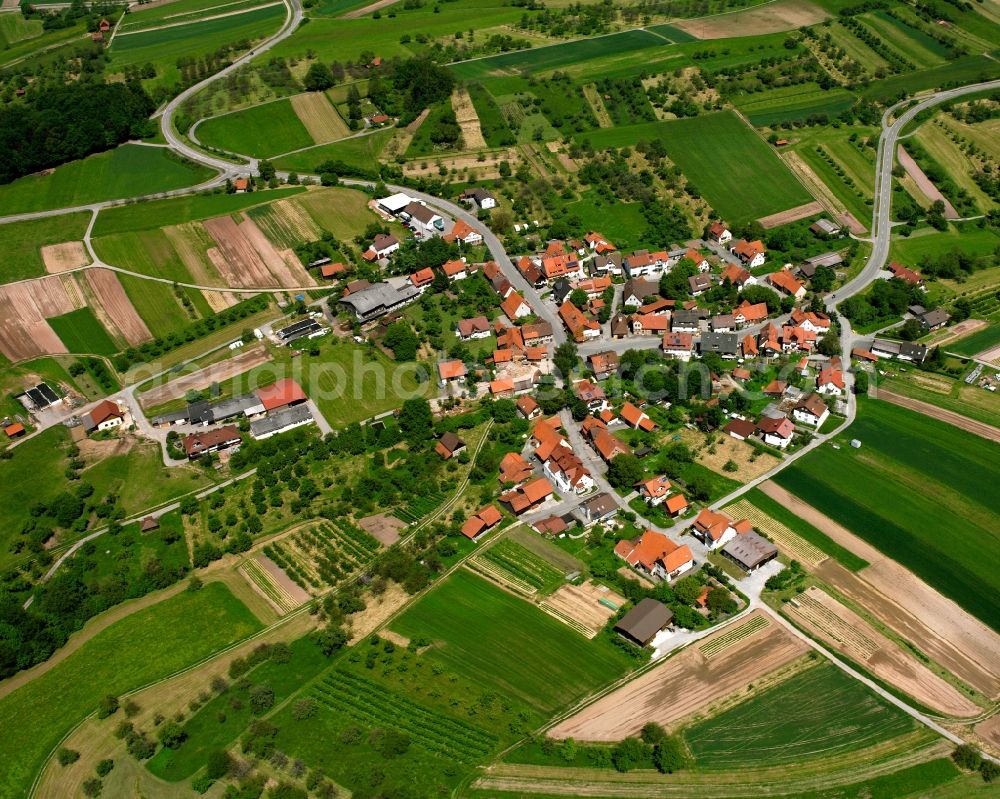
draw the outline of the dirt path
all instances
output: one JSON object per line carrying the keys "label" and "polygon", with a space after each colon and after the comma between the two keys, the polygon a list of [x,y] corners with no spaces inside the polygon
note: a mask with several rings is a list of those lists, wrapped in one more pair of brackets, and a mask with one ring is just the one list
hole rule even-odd
{"label": "dirt path", "polygon": [[344,19],[355,19],[392,5],[400,0],[379,0],[359,9],[355,9],[344,14],[339,18]]}
{"label": "dirt path", "polygon": [[765,481],[758,488],[791,512],[816,527],[837,543],[869,562],[870,566],[854,574],[831,558],[815,569],[818,575],[954,675],[990,698],[1000,697],[1000,636],[911,573],[845,528],[771,481]]}
{"label": "dirt path", "polygon": [[824,208],[819,202],[814,201],[774,214],[756,220],[766,229],[768,229],[810,217],[824,212]]}
{"label": "dirt path", "polygon": [[591,107],[598,122],[599,127],[604,128],[609,128],[615,126],[594,83],[589,83],[582,86],[584,95]]}
{"label": "dirt path", "polygon": [[879,389],[878,398],[908,409],[913,410],[989,440],[1000,443],[1000,429],[984,422],[978,421],[957,413],[926,402],[908,397],[883,389]]}
{"label": "dirt path", "polygon": [[175,379],[161,386],[151,389],[140,396],[144,407],[153,407],[182,397],[191,389],[202,389],[214,383],[220,383],[271,360],[271,355],[263,345],[258,344],[247,347],[231,358],[205,367],[195,372]]}
{"label": "dirt path", "polygon": [[927,176],[915,161],[905,150],[901,144],[897,151],[899,163],[924,195],[932,202],[939,200],[943,202],[945,209],[944,214],[947,219],[957,219],[959,215],[953,206]]}
{"label": "dirt path", "polygon": [[60,648],[48,659],[31,668],[20,672],[0,683],[0,699],[46,673],[79,649],[96,635],[118,621],[175,595],[186,589],[186,583],[180,582],[161,591],[148,594],[143,597],[117,605],[86,623],[81,630],[72,634],[66,644]]}

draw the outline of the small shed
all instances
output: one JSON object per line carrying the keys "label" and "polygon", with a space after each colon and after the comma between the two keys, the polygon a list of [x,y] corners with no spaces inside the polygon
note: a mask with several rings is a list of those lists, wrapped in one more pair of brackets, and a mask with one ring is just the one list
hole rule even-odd
{"label": "small shed", "polygon": [[145,533],[159,529],[159,523],[157,519],[152,516],[146,516],[142,521],[140,525],[140,532]]}

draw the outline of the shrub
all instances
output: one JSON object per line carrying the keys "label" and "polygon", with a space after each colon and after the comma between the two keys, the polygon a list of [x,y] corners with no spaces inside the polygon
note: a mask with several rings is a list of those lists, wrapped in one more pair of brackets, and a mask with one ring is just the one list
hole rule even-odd
{"label": "shrub", "polygon": [[211,751],[207,759],[206,770],[206,776],[213,780],[226,776],[229,772],[232,765],[232,759],[226,750],[221,749]]}
{"label": "shrub", "polygon": [[119,707],[119,701],[117,697],[112,695],[108,695],[101,699],[98,708],[97,715],[99,719],[104,719],[115,713]]}
{"label": "shrub", "polygon": [[102,780],[95,778],[91,778],[83,783],[82,790],[85,796],[90,797],[98,797],[101,793],[103,786]]}
{"label": "shrub", "polygon": [[112,771],[114,765],[114,761],[110,759],[102,759],[97,765],[95,769],[96,772],[99,777],[103,777]]}
{"label": "shrub", "polygon": [[952,758],[957,765],[962,768],[971,771],[978,770],[983,762],[980,752],[976,748],[969,744],[961,744],[952,752]]}
{"label": "shrub", "polygon": [[157,734],[160,741],[165,747],[172,749],[178,748],[184,740],[186,735],[180,725],[174,721],[167,721],[159,730]]}
{"label": "shrub", "polygon": [[60,765],[64,767],[73,763],[79,759],[80,755],[78,751],[62,747],[57,751],[57,759]]}

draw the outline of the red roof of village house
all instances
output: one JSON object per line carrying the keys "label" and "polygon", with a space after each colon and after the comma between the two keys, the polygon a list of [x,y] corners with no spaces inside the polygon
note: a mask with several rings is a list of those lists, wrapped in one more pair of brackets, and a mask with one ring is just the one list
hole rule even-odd
{"label": "red roof of village house", "polygon": [[535,346],[527,347],[525,351],[526,356],[529,361],[541,361],[548,357],[548,347],[545,345],[537,345]]}
{"label": "red roof of village house", "polygon": [[577,271],[579,267],[579,263],[575,254],[564,254],[562,255],[547,256],[542,259],[542,269],[545,275],[549,279],[554,279]]}
{"label": "red roof of village house", "polygon": [[664,334],[661,345],[664,350],[677,351],[691,351],[693,347],[693,334],[684,332],[669,332]]}
{"label": "red roof of village house", "polygon": [[348,271],[350,267],[338,261],[337,263],[325,264],[321,267],[321,273],[322,277],[327,278],[335,277]]}
{"label": "red roof of village house", "polygon": [[902,280],[907,283],[913,285],[917,285],[922,282],[922,278],[918,272],[897,262],[892,262],[889,266],[889,270],[895,278]]}
{"label": "red roof of village house", "polygon": [[515,291],[510,293],[507,297],[501,304],[501,308],[506,316],[512,321],[517,318],[517,314],[522,304],[526,304],[522,296]]}
{"label": "red roof of village house", "polygon": [[676,306],[676,301],[671,299],[661,298],[657,298],[651,302],[639,307],[639,313],[644,314],[655,314],[665,310],[670,309]]}
{"label": "red roof of village house", "polygon": [[639,325],[643,331],[648,331],[656,333],[668,330],[670,325],[670,317],[666,315],[656,314],[647,314],[645,315],[635,315],[633,318],[633,325]]}
{"label": "red roof of village house", "polygon": [[444,263],[442,267],[445,274],[450,277],[467,270],[467,266],[465,262],[456,258],[455,260],[450,260]]}
{"label": "red roof of village house", "polygon": [[804,287],[804,283],[793,276],[789,271],[784,270],[780,270],[768,275],[768,281],[773,285],[791,295],[795,294]]}
{"label": "red roof of village house", "polygon": [[94,425],[99,425],[110,418],[122,418],[123,414],[118,405],[110,400],[105,399],[96,405],[91,411],[89,415]]}
{"label": "red roof of village house", "polygon": [[592,438],[597,429],[607,429],[607,425],[604,420],[598,418],[593,416],[587,416],[583,421],[581,425],[581,432],[588,437]]}
{"label": "red roof of village house", "polygon": [[498,478],[501,483],[519,483],[529,478],[532,474],[532,467],[519,453],[511,452],[504,456],[500,463]]}
{"label": "red roof of village house", "polygon": [[694,559],[688,545],[678,545],[665,535],[651,530],[646,530],[638,540],[634,542],[626,540],[619,541],[615,548],[615,552],[633,566],[638,564],[647,570],[652,570],[658,560],[662,563],[667,572],[672,572]]}
{"label": "red roof of village house", "polygon": [[733,310],[734,315],[742,315],[747,322],[754,322],[761,321],[767,318],[768,312],[766,303],[760,303],[752,304],[745,300]]}
{"label": "red roof of village house", "polygon": [[834,385],[837,388],[843,390],[845,385],[842,371],[831,367],[824,367],[820,372],[817,378],[817,386],[821,387],[830,384]]}
{"label": "red roof of village house", "polygon": [[518,399],[516,403],[516,406],[521,413],[526,417],[532,415],[539,407],[538,403],[533,397],[525,395]]}
{"label": "red roof of village house", "polygon": [[476,234],[482,236],[477,231],[463,220],[459,219],[455,223],[451,232],[443,237],[446,241],[451,242],[457,240],[465,241],[471,234]]}
{"label": "red roof of village house", "polygon": [[439,375],[442,380],[464,377],[467,373],[465,365],[461,360],[457,359],[439,362],[438,367]]}
{"label": "red roof of village house", "polygon": [[468,519],[461,527],[461,532],[469,538],[474,539],[479,535],[500,522],[503,517],[499,510],[494,505],[488,505],[482,509],[476,514]]}
{"label": "red roof of village house", "polygon": [[427,267],[410,275],[410,280],[413,285],[418,288],[432,283],[434,279],[434,273],[432,268]]}
{"label": "red roof of village house", "polygon": [[238,191],[244,191],[248,188],[249,184],[249,180],[246,178],[238,178],[233,182],[234,188]]}
{"label": "red roof of village house", "polygon": [[764,417],[760,419],[757,426],[763,433],[767,434],[776,435],[782,438],[789,438],[794,431],[794,424],[788,417],[784,416],[779,418],[769,417]]}
{"label": "red roof of village house", "polygon": [[758,355],[758,348],[756,340],[750,335],[746,335],[742,341],[742,353],[744,357],[752,357]]}
{"label": "red roof of village house", "polygon": [[501,496],[500,500],[510,504],[515,513],[519,514],[553,494],[552,484],[543,476],[529,482],[517,489]]}
{"label": "red roof of village house", "polygon": [[664,497],[670,492],[672,485],[670,481],[665,475],[662,475],[643,482],[641,487],[649,497],[654,498]]}
{"label": "red roof of village house", "polygon": [[600,429],[595,431],[592,439],[595,447],[605,461],[609,462],[615,457],[620,454],[626,454],[630,453],[630,448],[621,440],[604,429]]}
{"label": "red roof of village house", "polygon": [[554,422],[550,420],[541,420],[537,421],[532,434],[533,439],[537,442],[535,455],[542,463],[549,458],[554,450],[562,445],[565,439],[557,430],[559,418],[554,416]]}
{"label": "red roof of village house", "polygon": [[513,380],[509,378],[498,378],[490,382],[490,392],[495,396],[513,394],[515,386]]}
{"label": "red roof of village house", "polygon": [[683,494],[678,493],[668,497],[665,501],[664,506],[670,514],[674,515],[685,509],[688,505],[686,498]]}
{"label": "red roof of village house", "polygon": [[874,353],[859,347],[857,347],[852,350],[852,356],[855,357],[873,362],[878,362],[878,357]]}
{"label": "red roof of village house", "polygon": [[566,248],[564,242],[557,240],[553,240],[547,243],[545,251],[545,256],[554,256],[566,254]]}
{"label": "red roof of village house", "polygon": [[308,398],[296,381],[290,378],[286,378],[278,381],[270,386],[257,390],[257,395],[264,408],[269,411],[306,401]]}
{"label": "red roof of village house", "polygon": [[766,249],[761,240],[755,240],[751,242],[741,239],[734,244],[731,249],[737,256],[746,261],[752,261],[757,255],[765,253]]}
{"label": "red roof of village house", "polygon": [[779,396],[783,394],[787,387],[787,383],[777,379],[773,379],[763,390],[763,394],[771,396]]}
{"label": "red roof of village house", "polygon": [[801,325],[808,321],[815,327],[821,328],[830,326],[830,319],[826,314],[809,311],[805,311],[796,307],[790,314],[790,321],[796,325]]}
{"label": "red roof of village house", "polygon": [[695,519],[693,525],[695,529],[701,533],[710,537],[714,540],[720,540],[732,524],[732,519],[724,513],[714,511],[708,508],[703,508]]}
{"label": "red roof of village house", "polygon": [[599,323],[587,319],[579,309],[570,301],[566,300],[559,309],[559,313],[566,326],[569,331],[578,342],[584,339],[584,330],[599,328]]}
{"label": "red roof of village house", "polygon": [[494,277],[501,274],[501,270],[498,264],[494,260],[485,261],[482,267],[482,272],[487,280],[493,280]]}
{"label": "red roof of village house", "polygon": [[751,379],[751,373],[746,368],[742,367],[735,367],[732,372],[732,377],[737,380],[744,381]]}
{"label": "red roof of village house", "polygon": [[22,434],[26,431],[24,427],[21,423],[16,422],[5,427],[4,431],[7,436],[12,438]]}
{"label": "red roof of village house", "polygon": [[620,412],[620,416],[632,427],[639,427],[647,431],[655,429],[656,425],[649,417],[631,402],[626,402],[623,406]]}
{"label": "red roof of village house", "polygon": [[709,234],[717,238],[729,230],[724,223],[717,221],[712,223],[709,227]]}

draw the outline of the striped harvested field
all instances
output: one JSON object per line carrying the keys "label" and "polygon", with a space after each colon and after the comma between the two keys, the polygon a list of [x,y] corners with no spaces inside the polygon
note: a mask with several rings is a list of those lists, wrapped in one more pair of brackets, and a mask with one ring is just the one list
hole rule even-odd
{"label": "striped harvested field", "polygon": [[[296,608],[309,598],[308,594],[296,585],[265,555],[260,555],[248,560],[241,565],[239,570],[244,579],[273,606],[278,613],[283,615]],[[279,571],[285,580],[279,580],[278,575]]]}
{"label": "striped harvested field", "polygon": [[768,536],[783,551],[790,555],[794,559],[808,565],[815,566],[826,560],[828,556],[816,547],[796,534],[788,527],[769,516],[747,500],[743,499],[728,508],[735,518],[748,518],[755,528]]}

